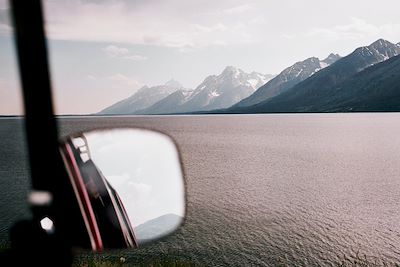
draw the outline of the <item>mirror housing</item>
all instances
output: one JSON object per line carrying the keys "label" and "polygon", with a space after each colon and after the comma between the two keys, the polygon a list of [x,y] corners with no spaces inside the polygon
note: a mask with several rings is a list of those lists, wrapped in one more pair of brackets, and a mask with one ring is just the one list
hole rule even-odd
{"label": "mirror housing", "polygon": [[158,132],[140,129],[128,128],[98,130],[70,135],[60,144],[60,149],[68,174],[71,186],[77,200],[82,218],[77,218],[86,229],[87,235],[77,235],[72,238],[75,245],[84,248],[89,248],[95,251],[106,249],[135,248],[163,237],[175,231],[182,224],[185,214],[185,191],[182,168],[179,153],[176,145],[170,137]]}

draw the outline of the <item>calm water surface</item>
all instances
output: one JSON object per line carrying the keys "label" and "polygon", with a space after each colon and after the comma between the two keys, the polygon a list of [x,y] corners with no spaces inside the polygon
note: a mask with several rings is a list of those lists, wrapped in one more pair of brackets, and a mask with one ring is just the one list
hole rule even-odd
{"label": "calm water surface", "polygon": [[[311,266],[339,266],[342,262],[366,257],[369,263],[394,265],[400,261],[400,114],[364,114],[257,115],[233,116],[112,117],[94,118],[61,118],[61,131],[63,135],[77,131],[102,127],[135,126],[160,130],[172,136],[178,144],[181,151],[186,174],[188,209],[187,219],[183,227],[175,234],[152,246],[129,252],[122,252],[129,262],[139,262],[165,254],[207,266],[272,266],[281,265]],[[23,202],[29,184],[27,178],[28,169],[24,160],[26,156],[22,120],[12,119],[0,119],[0,180],[1,184],[0,203],[0,238],[7,241],[7,231],[13,220],[30,215]]]}

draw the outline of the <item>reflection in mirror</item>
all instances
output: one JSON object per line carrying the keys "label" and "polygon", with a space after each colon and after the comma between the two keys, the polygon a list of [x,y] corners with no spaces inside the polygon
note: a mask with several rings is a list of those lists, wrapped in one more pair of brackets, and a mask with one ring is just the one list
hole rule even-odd
{"label": "reflection in mirror", "polygon": [[112,248],[135,247],[162,237],[171,233],[178,228],[183,220],[185,211],[185,201],[183,177],[178,152],[176,146],[168,136],[157,132],[137,129],[112,129],[114,130],[93,131],[70,137],[61,147],[73,189],[78,200],[84,223],[89,234],[90,245],[95,251],[104,248]]}

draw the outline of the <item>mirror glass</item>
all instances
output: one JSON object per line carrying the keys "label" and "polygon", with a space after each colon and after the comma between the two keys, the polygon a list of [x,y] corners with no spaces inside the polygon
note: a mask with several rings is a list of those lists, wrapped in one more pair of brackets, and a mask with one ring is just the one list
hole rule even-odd
{"label": "mirror glass", "polygon": [[111,130],[92,131],[70,137],[64,142],[61,149],[78,202],[90,237],[90,241],[94,250],[100,250],[104,248],[136,247],[170,234],[179,227],[183,220],[185,213],[185,201],[183,175],[178,150],[171,138],[159,132],[137,129],[115,129]]}

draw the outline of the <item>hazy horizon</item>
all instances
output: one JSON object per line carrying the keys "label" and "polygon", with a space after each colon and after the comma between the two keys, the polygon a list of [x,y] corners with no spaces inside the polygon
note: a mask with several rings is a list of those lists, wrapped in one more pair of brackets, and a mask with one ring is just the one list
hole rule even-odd
{"label": "hazy horizon", "polygon": [[[144,85],[152,86],[162,84],[171,79],[179,81],[186,88],[196,88],[208,75],[219,74],[228,64],[249,72],[255,71],[265,74],[277,74],[290,65],[313,56],[324,59],[331,53],[337,53],[344,57],[358,47],[368,45],[380,38],[396,43],[400,42],[400,20],[397,13],[400,2],[389,0],[379,3],[380,8],[370,8],[377,3],[370,1],[350,1],[341,0],[331,3],[314,0],[303,3],[293,0],[285,0],[278,2],[233,0],[184,2],[176,0],[167,1],[81,0],[59,1],[45,0],[46,28],[49,39],[49,50],[56,114],[85,114],[94,113],[118,101],[131,95]],[[0,0],[0,94],[1,98],[0,115],[22,114],[19,81],[9,19],[9,6],[5,0]]]}

